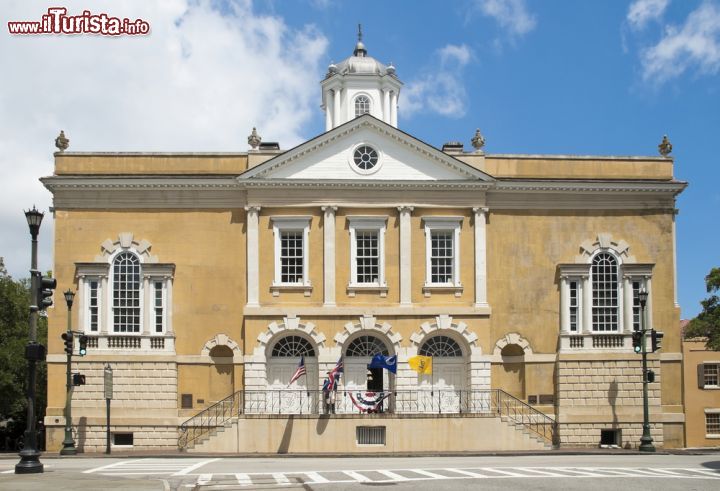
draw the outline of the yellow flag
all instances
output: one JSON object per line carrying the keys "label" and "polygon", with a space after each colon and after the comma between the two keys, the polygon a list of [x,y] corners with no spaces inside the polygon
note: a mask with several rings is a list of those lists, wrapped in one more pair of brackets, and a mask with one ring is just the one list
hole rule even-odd
{"label": "yellow flag", "polygon": [[420,374],[432,374],[432,357],[426,356],[415,356],[408,359],[408,363],[411,369],[415,371]]}

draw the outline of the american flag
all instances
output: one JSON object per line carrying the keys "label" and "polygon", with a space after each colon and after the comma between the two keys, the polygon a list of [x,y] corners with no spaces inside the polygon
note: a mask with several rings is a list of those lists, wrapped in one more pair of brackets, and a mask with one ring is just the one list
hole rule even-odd
{"label": "american flag", "polygon": [[297,368],[290,380],[289,384],[288,382],[288,387],[293,384],[296,380],[300,378],[301,376],[306,375],[306,368],[304,360],[304,356],[302,356],[299,363]]}
{"label": "american flag", "polygon": [[340,357],[334,368],[328,373],[328,377],[330,381],[330,385],[329,390],[334,390],[336,382],[339,380],[341,373],[344,373],[344,368],[343,359],[344,358]]}

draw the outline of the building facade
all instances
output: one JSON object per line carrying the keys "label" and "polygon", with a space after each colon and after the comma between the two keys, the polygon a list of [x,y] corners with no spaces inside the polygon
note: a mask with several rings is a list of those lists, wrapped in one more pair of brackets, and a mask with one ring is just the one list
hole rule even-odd
{"label": "building facade", "polygon": [[686,419],[686,447],[720,447],[720,352],[706,349],[706,339],[684,339],[683,344],[685,401]]}
{"label": "building facade", "polygon": [[[89,337],[88,356],[74,358],[73,369],[86,374],[87,384],[74,390],[73,419],[80,448],[94,451],[104,447],[103,367],[110,365],[114,373],[113,444],[141,449],[174,447],[266,452],[390,451],[525,448],[535,444],[512,436],[515,423],[546,444],[595,446],[602,443],[636,447],[642,430],[641,358],[632,351],[631,334],[645,322],[666,333],[662,351],[649,356],[658,380],[650,386],[652,434],[656,444],[673,447],[684,445],[681,351],[675,268],[675,198],[686,185],[674,179],[672,157],[631,157],[486,154],[478,131],[468,152],[457,142],[438,149],[398,129],[397,107],[402,86],[394,67],[380,64],[359,41],[351,57],[330,68],[321,85],[326,132],[290,150],[263,143],[253,130],[248,151],[236,153],[56,153],[54,174],[41,180],[54,197],[56,277],[60,288],[78,290],[72,325]],[[50,313],[48,372],[48,449],[59,448],[63,435],[65,360],[62,342],[66,312],[58,303]],[[332,418],[323,417],[323,381],[341,358],[344,366]],[[397,357],[397,372],[367,367],[375,354]],[[221,438],[199,421],[212,413],[231,429]],[[432,374],[419,374],[407,362],[417,355],[433,357]],[[361,414],[357,399],[382,394],[376,414]],[[287,387],[302,357],[307,374]],[[646,312],[636,302],[639,290],[650,292]]]}

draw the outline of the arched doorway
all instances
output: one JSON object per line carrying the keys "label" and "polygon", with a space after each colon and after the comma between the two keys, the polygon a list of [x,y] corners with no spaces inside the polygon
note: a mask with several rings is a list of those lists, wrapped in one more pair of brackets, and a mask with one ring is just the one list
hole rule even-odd
{"label": "arched doorway", "polygon": [[525,391],[525,366],[524,359],[525,351],[519,344],[508,344],[502,348],[500,353],[502,362],[497,374],[499,378],[497,386],[520,400],[524,400],[526,396]]}
{"label": "arched doorway", "polygon": [[419,355],[432,357],[433,373],[431,374],[418,376],[418,384],[420,391],[418,399],[420,412],[445,413],[460,413],[464,402],[467,406],[467,396],[464,392],[467,386],[467,367],[466,358],[460,345],[456,340],[449,336],[441,334],[437,334],[425,340],[418,351]]}
{"label": "arched doorway", "polygon": [[[269,413],[291,414],[310,413],[315,412],[318,407],[317,383],[318,377],[318,365],[316,351],[312,343],[303,336],[292,334],[283,336],[270,345],[267,368],[267,390],[265,396],[265,411]],[[306,373],[291,384],[290,381],[297,369],[300,361],[304,357]]]}
{"label": "arched doorway", "polygon": [[210,367],[209,380],[209,385],[208,389],[210,402],[212,404],[226,398],[234,393],[234,377],[233,350],[226,345],[216,345],[210,350],[209,355],[213,363]]}
{"label": "arched doorway", "polygon": [[[363,392],[367,391],[374,392],[389,391],[391,386],[389,374],[385,369],[379,368],[368,369],[367,365],[371,362],[373,356],[377,354],[387,356],[391,355],[389,346],[380,338],[371,334],[363,334],[350,339],[344,350],[344,378],[343,383],[345,392]],[[349,397],[342,397],[337,411],[346,412],[357,412]],[[385,408],[388,401],[384,401]]]}

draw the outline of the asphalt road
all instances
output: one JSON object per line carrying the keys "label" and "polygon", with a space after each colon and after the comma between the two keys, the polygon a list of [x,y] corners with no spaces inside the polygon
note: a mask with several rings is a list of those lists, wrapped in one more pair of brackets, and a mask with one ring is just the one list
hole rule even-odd
{"label": "asphalt road", "polygon": [[613,455],[594,454],[568,455],[550,452],[542,455],[522,456],[400,457],[298,458],[279,457],[255,458],[197,456],[102,458],[85,456],[58,458],[45,454],[42,459],[46,472],[35,475],[16,475],[13,470],[17,457],[0,458],[0,489],[17,491],[45,489],[60,490],[196,490],[200,491],[265,489],[300,490],[361,490],[370,487],[391,487],[395,490],[440,489],[528,490],[605,490],[616,486],[626,490],[720,490],[720,452],[700,455],[652,455],[621,452]]}

